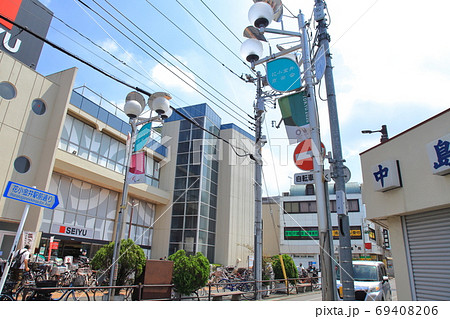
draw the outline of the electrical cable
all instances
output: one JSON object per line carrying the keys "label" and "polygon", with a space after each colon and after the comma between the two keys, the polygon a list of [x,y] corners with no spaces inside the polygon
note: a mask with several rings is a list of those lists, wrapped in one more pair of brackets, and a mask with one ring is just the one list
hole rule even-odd
{"label": "electrical cable", "polygon": [[[198,78],[207,85],[233,105],[247,115],[250,116],[249,114],[238,105],[229,99],[220,92],[214,87],[206,81],[194,71],[190,68],[178,58],[171,53],[165,48],[152,38],[148,33],[143,30],[133,22],[121,12],[107,0],[104,1],[109,4],[112,8],[124,18],[135,27],[144,34],[152,41],[163,50],[166,52],[173,58],[191,72]],[[108,12],[94,0],[92,1],[95,3],[112,17],[115,19],[112,15]],[[132,31],[127,28],[127,30],[131,32],[135,35]],[[178,70],[182,72],[179,68]],[[118,21],[117,18],[116,21]]]}
{"label": "electrical cable", "polygon": [[[245,81],[241,76],[237,74],[228,67],[222,62],[219,60],[211,53],[207,50],[193,38],[189,35],[181,28],[166,15],[156,7],[148,0],[146,0],[146,2],[165,18],[181,32],[198,46],[215,60],[224,67],[240,79]],[[244,65],[249,68],[251,72],[255,73],[255,69],[254,71],[249,65],[244,62]]]}
{"label": "electrical cable", "polygon": [[[89,67],[105,76],[123,85],[147,96],[151,96],[151,93],[141,88],[132,85],[103,70],[89,62],[70,52],[56,44],[28,29],[30,28],[21,25],[15,22],[4,16],[0,12],[0,18],[12,24],[22,30],[26,32],[57,50],[88,66]],[[253,154],[248,153],[246,154],[239,154],[231,143],[212,132],[204,128],[177,109],[171,106],[170,106],[173,111],[185,119],[197,126],[204,131],[221,140],[230,146],[233,151],[239,157],[243,157],[250,156],[250,158],[253,158]]]}
{"label": "electrical cable", "polygon": [[[248,127],[247,124],[243,122],[231,114],[213,101],[207,96],[185,80],[177,74],[166,65],[163,64],[156,58],[141,46],[133,40],[122,31],[120,30],[105,18],[92,8],[81,0],[73,0],[79,2],[103,20],[120,33],[153,59],[175,76],[196,91],[205,98],[218,107],[227,114],[232,117],[245,126]],[[145,41],[144,41],[133,33],[134,35],[144,43],[152,50],[166,60],[170,64],[174,65],[164,57],[158,52],[154,49],[147,45]],[[230,108],[232,110],[239,116],[243,118],[246,121],[250,123],[246,118],[236,111]],[[216,99],[220,101],[217,97],[210,93],[203,87],[198,85],[203,89],[210,94]],[[175,67],[187,77],[190,78],[184,72],[175,66]],[[116,19],[122,26],[124,25]]]}
{"label": "electrical cable", "polygon": [[209,33],[220,43],[230,52],[237,58],[245,65],[251,69],[251,67],[245,62],[233,51],[227,46],[213,33],[197,18],[182,4],[177,0],[175,1],[198,23]]}
{"label": "electrical cable", "polygon": [[[81,36],[87,40],[92,44],[97,47],[120,63],[129,68],[136,73],[141,76],[150,80],[154,84],[164,91],[167,91],[151,78],[149,75],[143,74],[138,70],[134,68],[114,55],[110,52],[99,45],[75,29],[59,18],[53,15],[53,17]],[[116,69],[120,72],[138,82],[144,86],[149,86],[141,81],[136,79],[110,62],[101,57],[97,54],[91,50],[75,40],[71,37],[65,34],[61,31],[52,26],[50,27],[54,30],[76,44],[111,66]],[[187,105],[188,103],[175,95],[171,93],[171,95]]]}
{"label": "electrical cable", "polygon": [[237,37],[225,23],[212,11],[208,5],[207,6],[203,0],[200,0],[201,3],[214,15],[217,19],[232,35],[241,43],[242,43],[241,39]]}

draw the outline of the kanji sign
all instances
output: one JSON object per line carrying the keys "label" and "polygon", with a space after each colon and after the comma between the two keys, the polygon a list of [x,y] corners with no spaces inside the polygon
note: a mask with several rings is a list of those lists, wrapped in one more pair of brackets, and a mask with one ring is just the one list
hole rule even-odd
{"label": "kanji sign", "polygon": [[439,138],[427,144],[427,150],[433,174],[438,175],[445,175],[450,173],[450,134]]}
{"label": "kanji sign", "polygon": [[[313,164],[313,152],[312,152],[314,145],[312,145],[312,139],[308,139],[298,144],[294,151],[294,155],[293,153],[295,165],[302,170],[308,171],[314,169]],[[321,145],[321,153],[325,155],[325,147],[322,142]]]}
{"label": "kanji sign", "polygon": [[59,201],[57,195],[38,190],[34,188],[9,181],[6,188],[3,196],[12,199],[20,201],[34,205],[39,206],[46,208],[53,209],[59,204]]}
{"label": "kanji sign", "polygon": [[384,192],[395,188],[402,187],[402,183],[400,178],[399,169],[399,165],[398,161],[394,160],[388,160],[371,167],[374,186],[375,191],[380,191]]}

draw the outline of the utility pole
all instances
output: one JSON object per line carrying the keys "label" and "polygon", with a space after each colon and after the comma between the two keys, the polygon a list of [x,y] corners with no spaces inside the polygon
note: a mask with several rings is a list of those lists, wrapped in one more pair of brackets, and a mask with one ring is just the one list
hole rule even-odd
{"label": "utility pole", "polygon": [[326,57],[326,62],[325,77],[329,116],[333,158],[330,162],[334,167],[334,177],[336,189],[336,201],[339,230],[339,256],[341,281],[343,289],[343,294],[344,300],[350,301],[355,300],[351,245],[349,219],[347,210],[344,169],[339,124],[338,120],[337,107],[329,44],[330,38],[328,33],[324,10],[325,6],[324,0],[315,0],[314,16],[319,26],[319,46],[323,46]]}
{"label": "utility pole", "polygon": [[256,101],[254,109],[255,115],[255,152],[254,156],[255,162],[255,183],[254,187],[255,195],[255,218],[254,251],[254,270],[256,285],[256,300],[261,300],[262,274],[262,148],[263,144],[261,132],[262,130],[263,115],[265,111],[264,103],[264,99],[262,95],[262,83],[261,72],[257,71],[257,92]]}
{"label": "utility pole", "polygon": [[329,221],[326,200],[326,196],[323,170],[324,170],[323,158],[324,154],[321,154],[321,147],[320,130],[315,95],[311,66],[309,41],[303,14],[300,12],[298,18],[299,28],[302,35],[302,56],[304,67],[304,72],[308,101],[309,119],[311,127],[311,131],[313,167],[313,172],[315,184],[315,188],[319,234],[320,256],[320,267],[322,275],[322,300],[327,301],[335,301],[335,282],[333,282],[333,258],[334,253],[333,248],[331,223]]}

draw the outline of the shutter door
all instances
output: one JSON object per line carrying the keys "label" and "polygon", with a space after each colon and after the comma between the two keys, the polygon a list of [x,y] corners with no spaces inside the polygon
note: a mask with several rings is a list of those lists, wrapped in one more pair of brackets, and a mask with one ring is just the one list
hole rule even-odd
{"label": "shutter door", "polygon": [[416,300],[422,301],[433,300],[450,300],[450,210],[428,212],[407,216],[405,218],[405,222],[411,260],[412,276],[413,277]]}

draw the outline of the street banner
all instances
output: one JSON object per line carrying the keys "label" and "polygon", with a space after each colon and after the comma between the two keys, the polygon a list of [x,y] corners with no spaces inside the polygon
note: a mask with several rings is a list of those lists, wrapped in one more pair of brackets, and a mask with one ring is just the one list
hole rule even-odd
{"label": "street banner", "polygon": [[297,93],[282,97],[277,100],[282,114],[282,117],[290,144],[298,143],[307,139],[311,138],[311,129],[309,121],[308,106],[306,93],[302,91]]}
{"label": "street banner", "polygon": [[150,122],[142,126],[137,135],[135,145],[134,152],[137,152],[141,150],[149,143],[151,131],[152,123]]}
{"label": "street banner", "polygon": [[137,152],[133,153],[131,158],[128,175],[127,178],[129,184],[141,183],[145,183],[145,173],[146,159],[146,155],[145,151],[140,151],[142,152]]}

